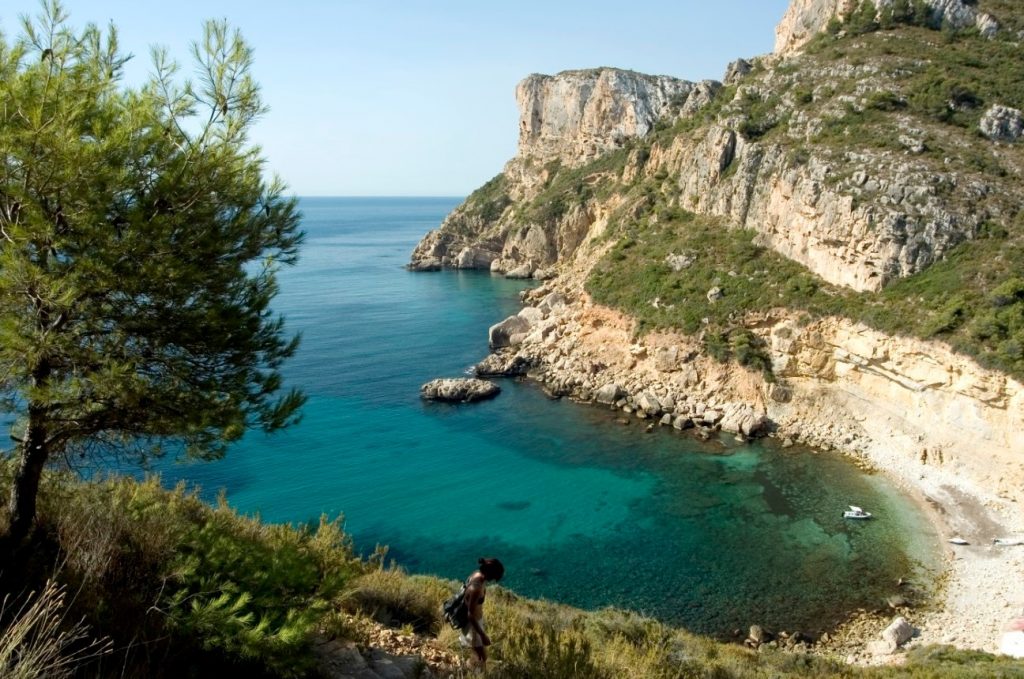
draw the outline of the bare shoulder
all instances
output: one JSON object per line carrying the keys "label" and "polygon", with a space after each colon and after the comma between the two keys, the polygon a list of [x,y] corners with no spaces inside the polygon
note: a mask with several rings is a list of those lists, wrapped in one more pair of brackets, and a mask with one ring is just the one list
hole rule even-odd
{"label": "bare shoulder", "polygon": [[474,573],[467,581],[467,591],[478,592],[484,590],[484,578],[482,574],[478,573]]}

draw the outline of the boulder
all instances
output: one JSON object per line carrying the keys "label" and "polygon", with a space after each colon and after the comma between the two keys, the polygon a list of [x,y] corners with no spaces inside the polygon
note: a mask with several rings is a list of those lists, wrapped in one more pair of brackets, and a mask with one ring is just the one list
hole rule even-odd
{"label": "boulder", "polygon": [[706,409],[701,416],[703,422],[708,425],[713,425],[718,423],[722,419],[723,415],[721,411],[713,409]]}
{"label": "boulder", "polygon": [[625,391],[617,384],[613,383],[609,383],[598,389],[593,398],[597,403],[611,405],[617,405],[620,400],[625,396]]}
{"label": "boulder", "polygon": [[654,395],[647,392],[641,394],[637,400],[637,405],[640,410],[648,416],[656,416],[662,412],[662,406],[659,400]]}
{"label": "boulder", "polygon": [[993,141],[1001,141],[1016,142],[1024,133],[1024,117],[1020,110],[996,104],[989,108],[980,120],[979,129],[984,136]]}
{"label": "boulder", "polygon": [[567,301],[564,295],[559,292],[552,292],[543,298],[543,299],[537,306],[543,313],[548,314],[553,311],[563,308],[567,305]]}
{"label": "boulder", "polygon": [[430,381],[421,387],[421,395],[422,399],[458,403],[468,403],[495,397],[500,391],[500,387],[492,382],[473,378],[443,378]]}
{"label": "boulder", "polygon": [[759,625],[752,625],[749,630],[748,639],[758,645],[769,642],[773,639],[773,635],[769,632]]}
{"label": "boulder", "polygon": [[696,261],[696,255],[690,254],[677,254],[671,253],[666,256],[665,262],[673,271],[678,272],[689,267]]}
{"label": "boulder", "polygon": [[529,331],[531,326],[529,321],[522,316],[516,315],[508,318],[490,327],[489,332],[489,345],[491,349],[495,349],[512,346],[512,337],[515,335],[520,335]]}
{"label": "boulder", "polygon": [[540,309],[536,307],[525,307],[517,314],[519,317],[525,319],[531,327],[544,319],[544,312]]}
{"label": "boulder", "polygon": [[528,264],[523,264],[510,270],[505,273],[505,278],[516,279],[527,279],[531,277],[533,272],[532,265]]}
{"label": "boulder", "polygon": [[679,351],[676,346],[659,348],[655,352],[654,357],[656,369],[662,372],[670,372],[678,370],[679,365],[678,361],[679,357]]}
{"label": "boulder", "polygon": [[693,420],[685,416],[681,415],[676,417],[673,421],[672,426],[676,429],[681,431],[690,428],[694,426]]}
{"label": "boulder", "polygon": [[743,434],[745,436],[752,436],[760,432],[764,427],[767,421],[765,415],[755,410],[752,406],[745,404],[734,404],[725,410],[721,420],[721,429],[726,432]]}
{"label": "boulder", "polygon": [[455,260],[455,266],[460,269],[490,269],[492,262],[498,257],[495,253],[483,250],[477,247],[467,246],[460,251]]}
{"label": "boulder", "polygon": [[438,271],[442,269],[442,261],[439,257],[433,256],[430,256],[412,261],[407,265],[407,269],[411,271],[423,272],[432,271]]}
{"label": "boulder", "polygon": [[901,616],[894,619],[892,623],[882,632],[882,640],[888,647],[890,653],[896,651],[900,646],[911,638],[915,631],[906,619]]}
{"label": "boulder", "polygon": [[724,297],[724,293],[721,287],[715,286],[707,291],[706,296],[709,302],[714,302],[723,298]]}
{"label": "boulder", "polygon": [[734,61],[728,64],[723,80],[723,84],[727,86],[732,84],[750,72],[753,67],[751,63],[746,60],[741,58]]}
{"label": "boulder", "polygon": [[517,377],[525,375],[532,366],[532,362],[524,356],[518,355],[509,356],[501,354],[491,354],[474,366],[474,374],[478,377]]}

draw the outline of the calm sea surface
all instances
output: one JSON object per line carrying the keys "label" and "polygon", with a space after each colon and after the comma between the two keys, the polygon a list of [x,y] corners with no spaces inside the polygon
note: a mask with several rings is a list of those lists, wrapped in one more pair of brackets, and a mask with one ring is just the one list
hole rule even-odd
{"label": "calm sea surface", "polygon": [[[409,273],[402,268],[419,237],[438,224],[459,199],[383,198],[311,198],[301,200],[307,239],[299,265],[280,274],[281,292],[274,305],[304,337],[298,355],[285,366],[286,378],[310,396],[301,425],[272,437],[251,434],[220,462],[184,465],[161,462],[157,467],[169,485],[181,479],[199,484],[209,498],[225,488],[231,505],[271,521],[296,522],[342,513],[359,550],[368,552],[381,542],[407,570],[463,579],[482,555],[501,557],[508,569],[504,584],[522,594],[593,608],[611,605],[631,608],[700,632],[720,634],[757,622],[778,629],[819,629],[854,608],[875,605],[894,592],[895,580],[933,567],[935,536],[919,512],[878,476],[866,476],[840,457],[761,444],[700,443],[670,430],[644,435],[640,427],[615,424],[604,409],[548,400],[533,386],[504,380],[502,394],[492,402],[460,407],[423,403],[418,396],[419,385],[438,376],[459,376],[487,353],[486,327],[519,310],[518,294],[527,284],[475,272]],[[841,511],[850,503],[862,505],[879,518],[870,522],[843,521]]]}

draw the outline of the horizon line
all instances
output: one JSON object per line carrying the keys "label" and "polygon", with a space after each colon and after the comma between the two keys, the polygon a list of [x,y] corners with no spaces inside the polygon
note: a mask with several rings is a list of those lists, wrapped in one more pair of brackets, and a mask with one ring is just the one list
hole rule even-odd
{"label": "horizon line", "polygon": [[470,194],[367,194],[304,194],[296,193],[292,196],[299,198],[465,198]]}

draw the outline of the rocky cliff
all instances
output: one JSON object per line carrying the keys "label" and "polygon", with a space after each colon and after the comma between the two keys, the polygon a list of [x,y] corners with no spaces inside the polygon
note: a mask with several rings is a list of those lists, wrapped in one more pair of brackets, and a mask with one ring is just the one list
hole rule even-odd
{"label": "rocky cliff", "polygon": [[[804,45],[824,30],[832,20],[842,21],[861,5],[861,0],[794,0],[776,29],[775,53],[781,55],[790,54],[800,50]],[[991,36],[999,29],[999,23],[992,15],[978,9],[976,0],[919,0],[928,10],[927,20],[940,27],[944,23],[954,28],[975,27],[985,36]],[[900,4],[898,0],[875,0],[874,5],[880,12]],[[904,7],[913,8],[910,2],[902,2]]]}
{"label": "rocky cliff", "polygon": [[[946,84],[920,58],[945,49],[940,33],[915,34],[923,49],[895,55],[891,37],[882,33],[862,39],[873,43],[854,62],[837,53],[798,54],[736,63],[726,76],[727,87],[606,69],[527,77],[516,90],[521,113],[519,151],[500,175],[476,192],[415,250],[410,266],[415,269],[477,268],[524,277],[546,278],[582,244],[598,215],[631,200],[629,188],[643,182],[657,189],[669,203],[688,210],[727,218],[731,225],[758,231],[758,242],[804,265],[825,281],[859,290],[881,290],[890,282],[919,273],[994,220],[1011,220],[1024,198],[1020,185],[1007,179],[1021,174],[1022,156],[1016,149],[977,143],[979,132],[998,142],[1018,139],[1024,122],[1019,108],[993,99],[982,117],[981,96],[953,80]],[[797,25],[813,29],[843,7],[841,0],[811,2],[795,1],[779,29],[781,35],[793,36]],[[991,17],[972,6],[936,1],[930,11],[950,17]],[[909,111],[919,102],[931,115],[915,116]],[[958,117],[973,122],[951,126],[947,122]],[[961,70],[951,63],[951,79]]]}
{"label": "rocky cliff", "polygon": [[665,76],[651,76],[624,70],[606,68],[563,72],[554,76],[533,74],[521,81],[516,88],[516,99],[520,113],[518,159],[531,160],[541,164],[556,160],[567,166],[581,165],[608,151],[621,147],[628,139],[647,135],[659,120],[689,115],[709,102],[717,86],[714,82],[694,83]]}
{"label": "rocky cliff", "polygon": [[586,201],[547,203],[538,210],[523,209],[559,175],[627,145],[630,141],[648,135],[656,125],[690,117],[710,101],[721,85],[712,81],[695,83],[664,76],[650,76],[624,70],[604,68],[563,72],[553,76],[532,74],[519,83],[515,91],[520,114],[518,152],[501,174],[472,195],[444,221],[440,228],[427,235],[412,254],[410,269],[435,270],[440,268],[485,269],[514,276],[543,278],[554,274],[552,266],[574,254],[594,218]]}
{"label": "rocky cliff", "polygon": [[[1024,27],[1024,11],[1006,0],[883,0],[873,7],[845,0],[794,0],[778,28],[777,54],[731,64],[721,83],[693,83],[608,69],[529,77],[516,88],[521,115],[519,151],[498,176],[474,193],[415,248],[411,269],[474,268],[546,281],[527,295],[525,310],[490,329],[492,355],[477,368],[480,375],[530,375],[550,393],[614,408],[622,422],[698,432],[704,438],[719,430],[747,436],[764,434],[852,454],[923,494],[946,518],[944,530],[982,544],[1024,529],[1017,507],[1024,501],[1024,163],[1024,72],[1017,35]],[[922,639],[993,649],[1006,607],[1024,601],[1024,586],[1006,587],[1017,562],[980,554],[954,562],[945,608],[923,630]]]}
{"label": "rocky cliff", "polygon": [[[948,529],[988,543],[1002,531],[1024,531],[1013,503],[1024,502],[1024,263],[1024,65],[1019,56],[1023,9],[1006,0],[881,2],[873,8],[841,0],[794,0],[778,30],[778,54],[733,63],[721,83],[695,84],[608,70],[529,77],[517,90],[521,113],[519,152],[496,178],[477,191],[417,246],[412,268],[475,268],[547,281],[526,297],[527,309],[491,330],[493,354],[479,370],[484,374],[529,374],[550,392],[618,409],[624,422],[698,431],[705,437],[715,428],[745,436],[765,433],[849,453],[889,472],[959,518]],[[1007,594],[1000,574],[979,587],[958,589],[936,634],[975,612],[970,601],[1000,602],[964,637],[990,647]]]}

